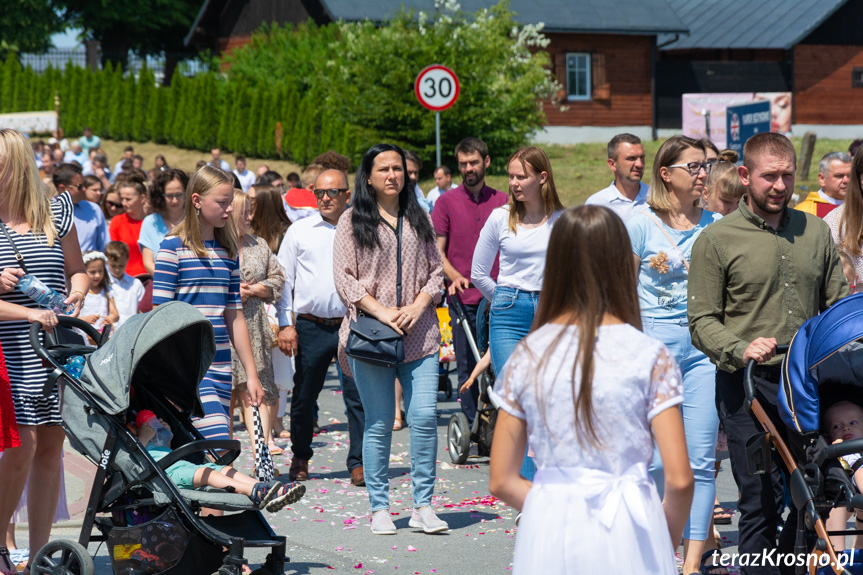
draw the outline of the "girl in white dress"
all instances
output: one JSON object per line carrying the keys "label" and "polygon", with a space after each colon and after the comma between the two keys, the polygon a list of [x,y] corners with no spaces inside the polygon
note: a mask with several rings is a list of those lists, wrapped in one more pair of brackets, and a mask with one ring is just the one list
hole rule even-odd
{"label": "girl in white dress", "polygon": [[113,297],[110,294],[110,282],[106,271],[107,257],[101,251],[89,251],[82,254],[86,270],[90,283],[89,290],[81,309],[80,318],[94,326],[99,332],[107,321],[112,324],[120,319]]}
{"label": "girl in white dress", "polygon": [[[623,222],[608,208],[597,206],[583,206],[565,211],[553,228],[549,243],[543,284],[533,330],[517,347],[497,381],[493,395],[500,405],[491,457],[490,492],[522,512],[515,548],[514,574],[641,573],[677,575],[673,543],[680,541],[693,494],[693,476],[689,464],[680,410],[682,381],[679,369],[663,344],[642,334],[631,246]],[[665,469],[665,509],[647,472],[656,440]],[[538,471],[533,483],[520,477],[519,470],[527,441],[533,448]]]}

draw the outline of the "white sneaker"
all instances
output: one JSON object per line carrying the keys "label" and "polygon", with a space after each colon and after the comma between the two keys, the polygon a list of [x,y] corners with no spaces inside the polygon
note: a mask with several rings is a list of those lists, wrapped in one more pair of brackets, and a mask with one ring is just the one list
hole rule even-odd
{"label": "white sneaker", "polygon": [[409,526],[415,528],[421,528],[426,533],[435,533],[449,530],[448,524],[444,521],[437,517],[435,513],[429,505],[418,509],[413,509],[411,518],[409,522]]}
{"label": "white sneaker", "polygon": [[397,533],[396,527],[392,521],[388,510],[380,510],[374,513],[373,512],[371,529],[372,533],[378,535],[393,535]]}

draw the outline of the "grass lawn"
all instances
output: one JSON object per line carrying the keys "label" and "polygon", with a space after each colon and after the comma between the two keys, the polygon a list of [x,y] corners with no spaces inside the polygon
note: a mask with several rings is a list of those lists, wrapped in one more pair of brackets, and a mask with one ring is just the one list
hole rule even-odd
{"label": "grass lawn", "polygon": [[[605,144],[579,144],[568,146],[545,146],[554,167],[555,183],[565,206],[580,205],[591,194],[608,186],[613,177],[606,164],[607,154]],[[209,153],[150,143],[141,143],[103,140],[102,147],[108,155],[111,166],[119,159],[125,146],[132,145],[136,152],[143,156],[145,169],[152,168],[154,156],[159,153],[163,154],[171,167],[177,167],[189,172],[194,171],[196,161],[210,159]],[[832,151],[847,151],[852,140],[822,140],[817,141],[810,170],[809,179],[796,181],[796,191],[803,199],[808,192],[818,190],[818,162],[823,155]],[[250,158],[246,159],[248,169],[255,171],[263,162],[284,176],[291,171],[301,173],[301,166],[285,161]],[[662,141],[645,141],[644,145],[647,158],[644,182],[649,183],[653,160]],[[491,174],[486,176],[488,185],[501,190],[507,189],[508,183],[506,174]],[[420,187],[427,191],[436,185],[431,178],[420,181]],[[234,154],[223,153],[223,158],[233,166]],[[801,139],[792,140],[799,151]],[[461,181],[456,173],[455,182]],[[455,173],[455,166],[450,166]]]}

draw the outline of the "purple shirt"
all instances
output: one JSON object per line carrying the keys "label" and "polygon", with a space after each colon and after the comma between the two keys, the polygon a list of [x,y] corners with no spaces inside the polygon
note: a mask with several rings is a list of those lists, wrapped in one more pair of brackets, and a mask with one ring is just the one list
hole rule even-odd
{"label": "purple shirt", "polygon": [[[493,210],[506,204],[508,200],[508,194],[493,189],[485,185],[480,192],[478,202],[474,200],[474,195],[462,184],[440,195],[431,214],[436,234],[448,238],[444,254],[454,268],[465,278],[470,278],[473,254],[482,229]],[[482,294],[475,288],[465,290],[460,299],[465,305],[476,305],[482,300]],[[499,264],[496,258],[490,274],[493,279],[497,279]]]}

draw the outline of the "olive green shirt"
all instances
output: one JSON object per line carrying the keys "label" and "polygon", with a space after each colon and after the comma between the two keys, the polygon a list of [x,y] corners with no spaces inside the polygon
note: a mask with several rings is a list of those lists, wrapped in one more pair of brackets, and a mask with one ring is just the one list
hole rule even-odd
{"label": "olive green shirt", "polygon": [[[786,209],[780,227],[775,231],[749,208],[744,195],[739,204],[739,209],[704,229],[693,245],[688,282],[688,316],[693,345],[704,353],[722,370],[732,372],[744,367],[743,354],[750,343],[758,337],[774,337],[779,345],[788,344],[801,325],[850,293],[828,225],[816,216],[795,210]],[[775,368],[782,362],[780,355],[763,364]]]}

